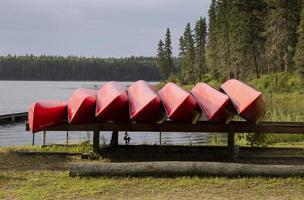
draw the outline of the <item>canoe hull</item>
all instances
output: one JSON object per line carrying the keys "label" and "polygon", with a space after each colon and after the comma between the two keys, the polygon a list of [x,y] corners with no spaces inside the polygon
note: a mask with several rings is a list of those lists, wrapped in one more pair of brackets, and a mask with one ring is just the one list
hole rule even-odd
{"label": "canoe hull", "polygon": [[96,121],[95,115],[96,103],[96,91],[88,89],[80,88],[76,90],[75,90],[69,101],[68,106],[68,122],[72,124],[92,123]]}
{"label": "canoe hull", "polygon": [[162,105],[161,101],[156,89],[151,85],[148,83],[144,81],[140,80],[130,85],[128,89],[129,100],[130,118],[131,120],[138,121],[154,123],[159,123],[163,122],[166,118],[163,106]]}
{"label": "canoe hull", "polygon": [[99,90],[97,94],[96,113],[96,117],[98,120],[117,121],[128,121],[130,120],[129,115],[129,102],[128,98],[127,89],[123,84],[115,82],[112,81],[107,83]]}
{"label": "canoe hull", "polygon": [[28,121],[30,129],[33,133],[45,130],[47,128],[64,123],[66,123],[67,119],[67,102],[63,101],[41,101],[37,102],[34,102],[30,107],[28,113]]}
{"label": "canoe hull", "polygon": [[225,94],[217,90],[205,83],[198,83],[191,91],[192,95],[193,95],[202,111],[206,119],[206,120],[210,121],[219,122],[229,123],[232,119],[236,111],[235,110],[228,96]]}
{"label": "canoe hull", "polygon": [[225,92],[228,95],[232,102],[239,115],[243,118],[251,122],[256,123],[260,122],[261,120],[264,116],[266,111],[265,110],[265,104],[261,92],[257,91],[251,87],[240,81],[233,79],[227,81],[222,85],[221,86],[221,90]]}
{"label": "canoe hull", "polygon": [[185,122],[187,123],[191,122],[192,123],[196,123],[200,117],[200,115],[198,111],[198,107],[197,103],[192,95],[188,92],[173,83],[167,83],[159,92],[160,96],[168,117],[170,119],[173,121]]}
{"label": "canoe hull", "polygon": [[240,115],[242,117],[246,119],[247,119],[252,122],[257,123],[261,121],[265,114],[265,104],[262,95],[261,95],[246,108]]}

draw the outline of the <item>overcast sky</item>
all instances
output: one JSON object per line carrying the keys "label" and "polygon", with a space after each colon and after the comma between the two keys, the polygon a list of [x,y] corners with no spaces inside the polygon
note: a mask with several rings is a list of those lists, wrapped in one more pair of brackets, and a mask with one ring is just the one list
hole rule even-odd
{"label": "overcast sky", "polygon": [[169,27],[172,33],[172,41],[175,55],[177,54],[178,46],[178,39],[182,33],[187,22],[189,22],[193,25],[200,16],[206,17],[211,0],[0,0],[0,55],[15,54],[19,55],[30,54],[38,55],[42,54],[53,55],[68,55],[89,56],[112,57],[121,57],[133,55],[140,56],[155,56],[158,40],[163,37],[166,28]]}

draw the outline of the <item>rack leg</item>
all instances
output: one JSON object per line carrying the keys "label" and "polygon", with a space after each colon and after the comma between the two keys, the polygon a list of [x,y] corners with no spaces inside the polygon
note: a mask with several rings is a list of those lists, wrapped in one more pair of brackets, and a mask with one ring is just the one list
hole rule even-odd
{"label": "rack leg", "polygon": [[99,153],[99,147],[100,133],[99,131],[94,131],[93,136],[93,152],[95,153]]}
{"label": "rack leg", "polygon": [[118,136],[118,131],[113,131],[112,134],[111,143],[110,141],[110,146],[113,147],[118,146],[118,138],[119,134]]}
{"label": "rack leg", "polygon": [[32,136],[32,146],[36,145],[35,144],[35,133],[33,133]]}
{"label": "rack leg", "polygon": [[233,130],[229,129],[228,132],[228,155],[230,159],[234,160],[238,158],[238,153],[239,155],[238,149],[235,145],[235,134]]}
{"label": "rack leg", "polygon": [[160,146],[162,143],[161,136],[162,138],[162,133],[160,131],[159,133],[159,142]]}
{"label": "rack leg", "polygon": [[230,129],[228,132],[228,154],[229,158],[232,158],[233,160],[234,154],[234,144],[235,146],[234,141],[234,131],[233,133]]}
{"label": "rack leg", "polygon": [[44,146],[46,142],[46,131],[43,131],[42,134],[42,143],[41,141],[42,146]]}
{"label": "rack leg", "polygon": [[66,144],[69,144],[69,131],[67,131],[66,134]]}

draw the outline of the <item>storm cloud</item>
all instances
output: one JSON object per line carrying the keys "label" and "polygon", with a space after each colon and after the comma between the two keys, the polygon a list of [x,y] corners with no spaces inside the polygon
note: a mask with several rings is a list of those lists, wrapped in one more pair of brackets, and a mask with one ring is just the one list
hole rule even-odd
{"label": "storm cloud", "polygon": [[187,22],[191,22],[193,26],[195,22],[200,16],[206,17],[211,0],[102,0],[0,0],[0,54],[5,55],[9,54],[16,55],[30,54],[39,55],[43,54],[50,55],[67,55],[90,56],[113,57],[121,57],[133,55],[154,56],[158,40],[163,37],[166,28],[169,27],[172,32],[172,40],[175,54],[177,54],[178,47],[178,39],[182,33]]}

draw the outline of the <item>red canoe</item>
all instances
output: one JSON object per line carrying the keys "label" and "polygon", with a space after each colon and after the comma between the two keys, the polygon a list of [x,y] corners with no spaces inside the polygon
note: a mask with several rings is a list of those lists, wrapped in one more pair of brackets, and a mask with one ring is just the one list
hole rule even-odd
{"label": "red canoe", "polygon": [[103,120],[116,121],[128,121],[129,119],[129,103],[127,91],[127,87],[126,86],[122,84],[117,82],[112,81],[107,83],[99,90],[97,94],[96,113],[96,118]]}
{"label": "red canoe", "polygon": [[198,106],[193,96],[188,92],[173,83],[167,83],[159,92],[161,99],[167,113],[168,118],[174,121],[189,122],[195,123],[199,119],[200,115],[198,111]]}
{"label": "red canoe", "polygon": [[157,90],[153,86],[146,82],[142,80],[140,80],[130,85],[128,89],[130,113],[130,118],[133,120],[137,121],[152,122],[156,122],[160,123],[166,119],[166,118],[162,104],[159,95],[157,94]]}
{"label": "red canoe", "polygon": [[228,123],[233,118],[235,111],[235,110],[228,96],[225,94],[217,90],[205,83],[198,83],[191,91],[191,92],[205,116],[208,121],[221,122]]}
{"label": "red canoe", "polygon": [[63,101],[54,101],[48,100],[50,101],[44,101],[34,102],[30,107],[28,113],[28,120],[30,129],[33,133],[41,131],[49,127],[63,123],[67,121],[67,102]]}
{"label": "red canoe", "polygon": [[265,105],[263,100],[262,93],[239,81],[234,79],[232,79],[225,82],[225,83],[221,85],[221,90],[222,90],[228,95],[232,102],[239,115],[245,119],[254,123],[258,123],[263,117],[265,113]]}
{"label": "red canoe", "polygon": [[76,90],[75,90],[72,95],[69,101],[68,106],[68,122],[71,123],[77,124],[78,123],[88,123],[93,122],[95,121],[95,117],[96,97],[96,92],[95,90],[80,88]]}

